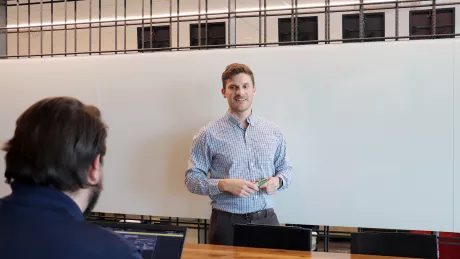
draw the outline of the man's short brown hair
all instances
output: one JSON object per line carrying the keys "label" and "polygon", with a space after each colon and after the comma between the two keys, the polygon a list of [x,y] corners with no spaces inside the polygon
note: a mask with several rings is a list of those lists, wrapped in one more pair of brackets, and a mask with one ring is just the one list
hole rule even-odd
{"label": "man's short brown hair", "polygon": [[97,107],[85,104],[75,98],[67,97],[54,97],[40,100],[31,106],[19,116],[16,122],[16,128],[13,137],[1,148],[6,152],[5,159],[6,168],[5,173],[6,182],[10,185],[14,182],[53,187],[61,191],[75,191],[81,188],[88,188],[87,172],[95,158],[99,155],[101,164],[106,151],[107,124],[101,120],[101,112]]}
{"label": "man's short brown hair", "polygon": [[248,74],[251,78],[253,85],[255,84],[254,76],[253,73],[250,68],[246,65],[238,63],[233,63],[229,65],[228,65],[225,70],[222,74],[222,78],[223,88],[225,88],[227,80],[231,79],[232,77],[241,73]]}

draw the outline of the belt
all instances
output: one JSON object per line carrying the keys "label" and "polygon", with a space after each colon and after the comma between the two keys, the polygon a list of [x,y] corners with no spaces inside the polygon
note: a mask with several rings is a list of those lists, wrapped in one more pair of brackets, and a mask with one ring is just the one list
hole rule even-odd
{"label": "belt", "polygon": [[274,210],[275,209],[271,208],[263,210],[249,213],[247,213],[241,214],[228,212],[217,209],[212,209],[215,211],[219,213],[224,214],[233,215],[245,218],[247,220],[256,220],[258,219],[267,217],[270,213],[274,212]]}

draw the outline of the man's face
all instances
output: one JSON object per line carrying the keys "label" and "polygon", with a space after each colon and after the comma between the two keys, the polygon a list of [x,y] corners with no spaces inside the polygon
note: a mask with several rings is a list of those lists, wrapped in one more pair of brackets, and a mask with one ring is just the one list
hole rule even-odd
{"label": "man's face", "polygon": [[251,108],[253,97],[256,93],[256,88],[253,84],[250,76],[244,73],[239,74],[234,76],[226,82],[225,88],[222,89],[222,93],[223,97],[227,99],[229,106],[231,111],[240,113],[246,111]]}

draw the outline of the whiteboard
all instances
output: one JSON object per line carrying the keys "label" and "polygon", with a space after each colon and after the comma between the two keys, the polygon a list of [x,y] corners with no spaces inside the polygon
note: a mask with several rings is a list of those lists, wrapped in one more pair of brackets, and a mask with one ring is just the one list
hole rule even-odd
{"label": "whiteboard", "polygon": [[454,176],[453,180],[454,190],[454,232],[460,232],[460,173],[460,68],[459,64],[460,56],[460,46],[459,42],[455,42],[455,50],[454,57],[457,62],[454,67],[454,95],[453,93],[454,101]]}
{"label": "whiteboard", "polygon": [[[58,95],[71,96],[79,99],[84,102],[98,104],[98,90],[95,89],[93,84],[88,84],[87,78],[78,75],[81,68],[81,63],[73,62],[63,64],[64,59],[58,58],[43,60],[38,59],[20,60],[0,60],[0,81],[0,144],[1,146],[12,137],[14,133],[16,120],[29,106],[43,98]],[[5,153],[1,150],[0,169],[0,197],[10,193],[10,187],[4,183],[4,176],[5,168],[4,157]],[[86,64],[89,69],[91,65]]]}
{"label": "whiteboard", "polygon": [[[227,105],[220,93],[222,72],[227,64],[235,62],[247,63],[255,73],[258,92],[254,102],[254,112],[278,124],[286,136],[290,160],[294,169],[292,186],[276,196],[276,210],[281,222],[288,223],[340,226],[452,231],[454,221],[454,136],[454,40],[421,41],[257,48],[80,57],[10,60],[0,61],[0,78],[9,85],[2,86],[0,138],[5,139],[11,137],[15,118],[31,103],[45,96],[70,95],[99,106],[109,126],[108,151],[106,159],[104,191],[96,211],[191,218],[210,218],[210,198],[189,193],[183,183],[192,136],[205,124],[224,115]],[[1,183],[0,194],[9,193],[9,187]],[[15,86],[28,91],[24,95]]]}

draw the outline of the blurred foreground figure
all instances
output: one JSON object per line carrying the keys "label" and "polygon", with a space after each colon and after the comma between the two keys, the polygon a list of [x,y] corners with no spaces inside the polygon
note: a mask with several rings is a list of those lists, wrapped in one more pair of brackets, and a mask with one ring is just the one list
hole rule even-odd
{"label": "blurred foreground figure", "polygon": [[141,258],[139,252],[119,235],[85,222],[84,218],[94,207],[102,190],[103,174],[102,168],[106,147],[107,128],[98,109],[93,106],[88,106],[75,99],[66,97],[44,99],[32,105],[17,120],[14,135],[4,146],[6,167],[5,172],[6,183],[11,186],[12,193],[0,200],[0,258],[5,259],[83,259],[101,258],[114,259]]}

